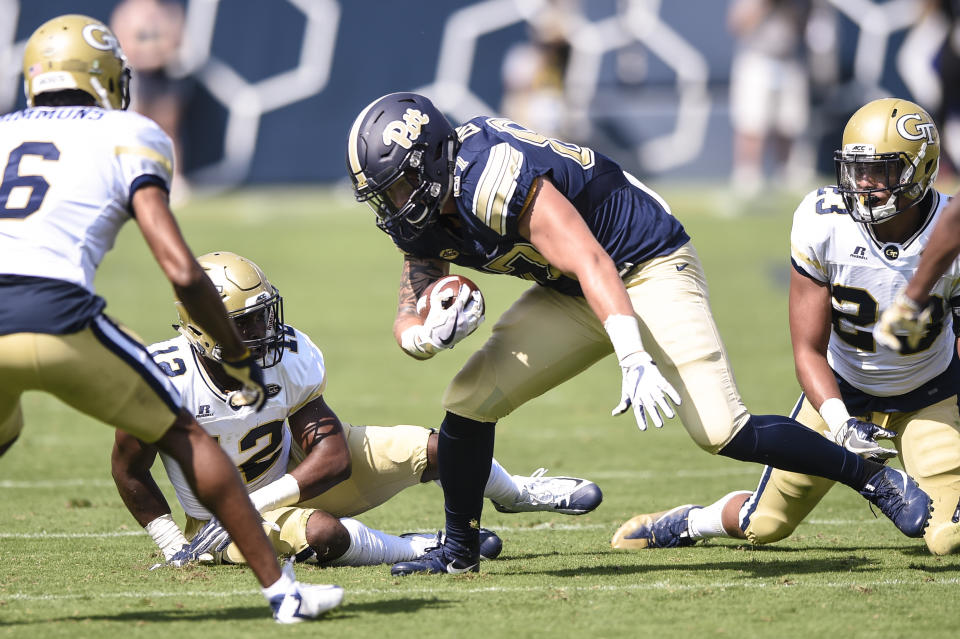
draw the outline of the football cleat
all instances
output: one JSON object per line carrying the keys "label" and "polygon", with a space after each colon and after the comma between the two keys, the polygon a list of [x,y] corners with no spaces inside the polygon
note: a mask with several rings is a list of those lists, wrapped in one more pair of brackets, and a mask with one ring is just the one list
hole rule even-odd
{"label": "football cleat", "polygon": [[[495,559],[500,555],[503,546],[502,541],[497,534],[488,529],[479,528],[479,538],[480,560],[487,560]],[[421,557],[428,551],[443,544],[445,537],[444,531],[441,530],[434,534],[418,533],[406,533],[400,536],[410,539],[418,550],[417,557]]]}
{"label": "football cleat", "polygon": [[430,549],[420,557],[413,560],[395,563],[391,569],[391,575],[396,576],[407,576],[415,573],[434,574],[459,574],[478,571],[480,558],[479,553],[473,554],[460,546],[443,538],[442,542]]}
{"label": "football cleat", "polygon": [[316,618],[322,614],[338,606],[342,601],[344,594],[343,588],[334,585],[314,584],[306,584],[296,581],[293,572],[292,561],[284,564],[283,573],[292,580],[292,584],[284,594],[278,595],[269,599],[269,603],[273,611],[274,618],[277,623],[288,624],[298,623]]}
{"label": "football cleat", "polygon": [[691,538],[688,531],[688,516],[691,511],[702,506],[684,505],[669,510],[651,514],[641,514],[630,519],[617,530],[611,541],[612,548],[631,550],[651,548],[666,548],[692,546],[698,541]]}
{"label": "football cleat", "polygon": [[884,467],[869,479],[865,487],[859,492],[869,501],[878,507],[883,514],[887,516],[905,536],[915,538],[922,537],[930,519],[932,500],[918,485],[914,480],[901,470],[888,467]]}
{"label": "football cleat", "polygon": [[545,476],[546,468],[540,468],[529,477],[516,475],[511,476],[519,491],[518,496],[511,502],[491,500],[496,510],[503,513],[511,513],[541,511],[556,512],[571,515],[581,515],[592,511],[598,507],[602,500],[602,492],[596,484],[586,479],[570,477],[555,477]]}

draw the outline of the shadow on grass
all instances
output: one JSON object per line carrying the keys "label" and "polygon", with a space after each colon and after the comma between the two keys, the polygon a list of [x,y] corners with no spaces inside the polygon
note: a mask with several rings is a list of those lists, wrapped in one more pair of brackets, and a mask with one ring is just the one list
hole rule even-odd
{"label": "shadow on grass", "polygon": [[[907,568],[932,573],[960,573],[960,563],[954,560],[932,557],[922,545],[915,548],[878,546],[858,547],[835,547],[828,549],[817,549],[818,557],[792,558],[795,553],[811,553],[809,548],[730,546],[728,551],[717,545],[683,549],[643,550],[634,552],[624,551],[610,551],[575,553],[584,557],[596,557],[595,563],[554,569],[539,569],[528,562],[550,557],[555,553],[531,553],[502,557],[504,563],[498,573],[504,575],[543,574],[561,578],[565,577],[642,575],[656,577],[674,573],[709,570],[729,573],[737,578],[775,578],[826,573],[860,573],[881,572],[887,568],[879,557],[864,553],[881,552],[897,553],[906,558],[928,558],[930,563],[909,562]],[[729,554],[729,560],[716,560],[713,556],[718,549]],[[508,562],[518,562],[515,570]],[[710,558],[704,557],[705,552],[710,552]]]}
{"label": "shadow on grass", "polygon": [[[270,621],[269,609],[264,604],[256,606],[222,608],[214,610],[192,610],[185,608],[179,608],[136,610],[113,614],[71,615],[12,621],[0,620],[0,627],[9,626],[29,626],[63,622],[83,623],[94,622],[124,622],[169,623],[214,621],[233,622],[243,620],[258,621]],[[430,598],[396,598],[358,603],[346,603],[324,615],[320,620],[344,620],[373,614],[384,615],[417,613],[419,610],[448,608],[452,605],[449,601],[432,597]]]}

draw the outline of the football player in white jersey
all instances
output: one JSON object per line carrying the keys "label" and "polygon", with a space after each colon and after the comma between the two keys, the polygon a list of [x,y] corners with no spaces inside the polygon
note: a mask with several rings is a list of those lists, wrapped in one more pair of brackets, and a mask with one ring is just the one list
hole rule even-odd
{"label": "football player in white jersey", "polygon": [[[933,514],[923,536],[931,554],[957,553],[960,543],[960,420],[957,395],[960,388],[956,311],[960,305],[960,261],[953,261],[933,286],[927,326],[911,344],[906,336],[896,336],[897,351],[879,344],[872,333],[881,313],[895,305],[906,281],[914,274],[937,221],[943,214],[949,198],[933,189],[940,152],[939,134],[928,113],[915,103],[889,97],[868,103],[851,116],[843,133],[842,148],[835,153],[838,186],[823,187],[809,194],[795,211],[791,237],[790,326],[798,377],[803,393],[796,409],[798,421],[835,441],[876,460],[898,455],[905,469],[933,499]],[[788,537],[834,484],[826,479],[765,468],[757,490],[731,493],[708,507],[685,505],[668,511],[636,516],[620,527],[612,541],[616,548],[657,548],[690,545],[705,537],[731,536],[762,545]],[[891,438],[896,449],[878,446],[876,438]]]}
{"label": "football player in white jersey", "polygon": [[[356,426],[341,422],[323,398],[327,377],[322,354],[306,334],[284,323],[282,297],[257,264],[231,252],[215,252],[197,258],[219,291],[232,321],[263,368],[268,400],[260,413],[248,407],[232,408],[227,399],[236,385],[223,371],[217,340],[196,324],[183,304],[178,304],[180,336],[149,346],[150,352],[180,392],[184,406],[219,443],[240,471],[255,507],[273,527],[268,534],[278,554],[330,565],[367,565],[412,560],[436,544],[437,535],[390,535],[370,528],[351,518],[383,503],[405,488],[437,478],[437,434],[419,426]],[[112,460],[113,474],[123,501],[138,522],[148,530],[168,561],[176,563],[219,549],[212,557],[232,564],[244,559],[196,497],[175,460],[160,450],[161,459],[187,517],[184,535],[172,519],[170,508],[149,472],[158,450],[127,433],[118,432]],[[603,498],[595,483],[572,477],[511,476],[495,460],[484,492],[501,512],[549,511],[575,515],[593,511]],[[490,559],[500,553],[501,541],[490,531],[481,531],[481,556]]]}
{"label": "football player in white jersey", "polygon": [[221,344],[225,370],[236,382],[236,401],[257,410],[266,398],[261,371],[228,318],[215,290],[189,250],[167,205],[173,153],[171,142],[153,121],[127,111],[130,72],[114,36],[101,21],[81,15],[64,15],[41,25],[27,41],[22,62],[28,108],[0,116],[0,158],[6,158],[0,185],[0,296],[8,302],[0,305],[0,455],[12,445],[24,426],[19,396],[26,390],[45,390],[79,410],[151,443],[180,463],[186,477],[207,507],[219,515],[245,553],[279,622],[295,622],[314,617],[340,603],[344,591],[336,586],[302,586],[293,578],[292,567],[282,572],[230,460],[181,406],[177,391],[139,342],[103,313],[105,302],[94,293],[94,274],[105,253],[111,248],[122,225],[132,216],[184,307]]}

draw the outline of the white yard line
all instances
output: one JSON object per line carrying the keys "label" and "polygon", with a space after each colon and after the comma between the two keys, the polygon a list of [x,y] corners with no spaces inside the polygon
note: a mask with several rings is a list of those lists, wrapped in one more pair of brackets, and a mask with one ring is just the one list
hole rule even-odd
{"label": "white yard line", "polygon": [[[780,578],[766,580],[754,578],[741,582],[722,581],[693,584],[662,581],[622,585],[564,586],[560,585],[503,587],[492,586],[472,588],[419,587],[415,588],[405,588],[401,585],[391,588],[375,588],[347,589],[347,598],[362,597],[406,597],[411,594],[434,595],[449,595],[491,593],[566,592],[613,592],[667,590],[738,589],[797,588],[806,586],[816,588],[839,588],[895,586],[955,586],[960,584],[960,578],[937,579],[929,581],[919,577],[915,580],[890,579],[866,581],[857,580],[824,583],[811,580],[807,585],[802,578],[792,579],[789,584],[784,584]],[[243,596],[260,597],[260,592],[253,590],[212,591],[177,591],[120,592],[92,594],[51,594],[35,595],[20,593],[0,594],[0,601],[38,601],[179,598],[222,598]]]}

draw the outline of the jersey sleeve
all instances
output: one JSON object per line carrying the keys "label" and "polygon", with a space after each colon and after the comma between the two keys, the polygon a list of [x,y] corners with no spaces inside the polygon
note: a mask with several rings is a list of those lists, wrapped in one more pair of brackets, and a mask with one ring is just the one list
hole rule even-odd
{"label": "jersey sleeve", "polygon": [[287,330],[287,338],[284,343],[285,353],[281,361],[288,390],[289,404],[289,414],[294,414],[305,405],[323,394],[326,384],[325,362],[322,353],[307,335],[288,325]]}
{"label": "jersey sleeve", "polygon": [[825,260],[825,243],[824,239],[826,223],[823,216],[833,214],[842,214],[842,199],[833,187],[826,187],[811,192],[802,201],[794,213],[791,235],[791,262],[794,269],[801,274],[821,283],[828,283],[829,275]]}
{"label": "jersey sleeve", "polygon": [[153,121],[133,113],[125,114],[132,116],[123,120],[120,133],[116,138],[113,150],[118,181],[128,195],[128,202],[138,188],[147,185],[156,185],[169,191],[174,168],[173,144],[168,135]]}
{"label": "jersey sleeve", "polygon": [[515,231],[519,215],[525,208],[532,181],[525,171],[525,159],[522,151],[508,143],[502,142],[485,149],[471,158],[462,152],[458,159],[459,188],[461,200],[482,224],[502,236]]}

